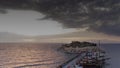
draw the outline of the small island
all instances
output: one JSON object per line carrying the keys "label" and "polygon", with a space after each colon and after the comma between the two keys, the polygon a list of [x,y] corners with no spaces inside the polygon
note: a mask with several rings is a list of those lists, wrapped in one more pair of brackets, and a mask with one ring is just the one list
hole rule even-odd
{"label": "small island", "polygon": [[97,44],[88,42],[81,42],[77,41],[73,41],[69,44],[63,44],[61,48],[64,52],[69,53],[81,53],[87,51],[102,51],[103,53],[103,50],[99,48],[99,46]]}
{"label": "small island", "polygon": [[106,58],[106,52],[99,47],[100,46],[94,43],[86,42],[72,41],[74,42],[69,43],[71,44],[65,44],[61,46],[63,47],[61,47],[64,52],[67,53],[72,54],[70,55],[74,54],[78,55],[74,57],[68,61],[64,63],[57,67],[60,68],[104,68],[104,67],[106,64],[106,60],[110,59],[111,58]]}

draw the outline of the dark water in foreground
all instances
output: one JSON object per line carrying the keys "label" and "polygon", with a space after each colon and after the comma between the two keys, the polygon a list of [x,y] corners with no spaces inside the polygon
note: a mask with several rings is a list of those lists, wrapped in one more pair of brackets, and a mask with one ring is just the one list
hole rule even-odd
{"label": "dark water in foreground", "polygon": [[[59,51],[57,51],[57,47],[58,48],[60,44],[36,44],[30,43],[22,44],[24,43],[21,43],[17,44],[0,44],[0,68],[55,68],[60,64],[66,61],[70,58],[70,56],[63,53]],[[107,45],[102,45],[102,48],[107,51],[108,56],[111,57],[111,60],[109,60],[110,65],[105,68],[120,68],[120,53],[119,55],[120,50],[120,46],[117,44],[109,44],[111,45],[105,44]]]}
{"label": "dark water in foreground", "polygon": [[106,68],[120,68],[120,44],[104,44],[103,46],[102,44],[102,48],[107,52],[108,57],[112,58],[107,62],[111,65],[106,66]]}

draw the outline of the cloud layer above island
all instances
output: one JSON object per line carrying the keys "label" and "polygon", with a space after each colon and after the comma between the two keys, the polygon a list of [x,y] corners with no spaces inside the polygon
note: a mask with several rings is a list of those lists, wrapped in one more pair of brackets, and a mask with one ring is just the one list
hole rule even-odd
{"label": "cloud layer above island", "polygon": [[0,12],[4,14],[8,12],[4,10],[7,9],[13,9],[30,10],[34,10],[39,12],[47,16],[38,20],[51,19],[57,21],[60,23],[62,23],[65,28],[77,28],[75,29],[83,28],[87,28],[87,31],[91,31],[103,33],[110,35],[120,36],[120,4],[120,0],[0,0]]}

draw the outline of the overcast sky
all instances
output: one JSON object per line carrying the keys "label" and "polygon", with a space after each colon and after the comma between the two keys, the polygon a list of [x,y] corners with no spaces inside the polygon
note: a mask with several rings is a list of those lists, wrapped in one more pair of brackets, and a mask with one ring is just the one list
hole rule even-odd
{"label": "overcast sky", "polygon": [[18,34],[27,35],[33,35],[31,36],[40,35],[52,35],[65,33],[70,32],[72,32],[76,29],[63,29],[62,25],[59,23],[55,21],[49,20],[36,20],[44,17],[44,15],[42,15],[42,14],[35,11],[27,10],[28,11],[20,10],[8,10],[8,13],[6,14],[0,14],[0,32],[10,32]]}
{"label": "overcast sky", "polygon": [[[32,36],[37,36],[37,37],[24,39],[24,40],[29,41],[36,41],[36,39],[44,39],[40,41],[47,41],[49,40],[50,42],[55,41],[55,43],[57,39],[57,42],[63,41],[64,42],[70,40],[68,41],[75,40],[98,40],[115,41],[120,42],[120,0],[0,0],[0,32],[8,32],[17,34],[21,35]],[[4,38],[3,36],[0,40],[3,38]],[[2,36],[4,35],[3,33]]]}
{"label": "overcast sky", "polygon": [[[5,33],[3,34],[7,37],[1,37],[0,41],[5,42],[3,41],[7,42],[5,41],[17,42],[15,41],[19,42],[23,41],[28,42],[63,42],[61,43],[65,42],[69,42],[74,40],[83,41],[87,40],[88,41],[94,41],[95,43],[95,40],[104,40],[102,41],[107,40],[104,42],[119,42],[119,37],[114,36],[110,35],[110,36],[106,34],[98,33],[90,31],[85,30],[87,29],[78,28],[80,29],[76,28],[64,28],[64,26],[60,23],[56,21],[50,20],[52,19],[39,20],[37,19],[41,19],[46,16],[38,12],[31,10],[11,10],[9,9],[7,14],[0,14],[0,36],[3,36],[2,32],[3,33]],[[14,35],[5,34],[6,33],[10,33],[29,36],[36,36],[34,37],[26,38],[25,36],[24,39],[21,35],[21,37],[18,37]],[[12,37],[9,37],[10,36]]]}

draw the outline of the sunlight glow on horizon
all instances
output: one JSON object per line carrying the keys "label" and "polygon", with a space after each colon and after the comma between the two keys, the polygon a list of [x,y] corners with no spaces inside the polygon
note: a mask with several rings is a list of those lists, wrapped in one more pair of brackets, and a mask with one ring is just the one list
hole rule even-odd
{"label": "sunlight glow on horizon", "polygon": [[36,42],[36,39],[23,39],[24,42]]}

